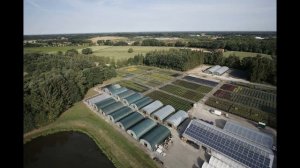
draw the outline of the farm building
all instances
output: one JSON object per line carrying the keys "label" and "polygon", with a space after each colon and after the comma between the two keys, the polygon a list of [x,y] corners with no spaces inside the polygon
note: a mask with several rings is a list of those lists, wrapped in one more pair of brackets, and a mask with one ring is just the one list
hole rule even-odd
{"label": "farm building", "polygon": [[261,167],[272,168],[274,157],[273,151],[271,149],[261,146],[246,139],[214,126],[200,120],[192,120],[189,124],[182,135],[183,135],[184,139],[192,141],[198,145],[205,146],[212,156],[224,162],[232,167]]}
{"label": "farm building", "polygon": [[99,94],[101,95],[97,95],[86,100],[85,101],[91,106],[97,102],[99,102],[106,99],[110,97],[108,94]]}
{"label": "farm building", "polygon": [[171,105],[167,105],[165,106],[154,113],[152,114],[155,120],[157,120],[163,122],[163,120],[176,111],[175,110]]}
{"label": "farm building", "polygon": [[136,101],[131,104],[130,106],[136,110],[138,110],[143,107],[147,105],[153,101],[154,100],[149,97],[143,97],[143,98]]}
{"label": "farm building", "polygon": [[184,110],[180,110],[178,111],[166,120],[167,125],[176,129],[177,129],[177,128],[184,120],[188,118],[188,116],[187,112],[183,111]]}
{"label": "farm building", "polygon": [[153,102],[152,103],[142,108],[143,113],[150,115],[155,111],[164,105],[163,104],[163,103],[158,100],[157,100]]}
{"label": "farm building", "polygon": [[141,136],[143,136],[145,134],[157,125],[157,123],[151,119],[147,118],[146,119],[140,122],[129,129],[126,131],[137,140],[139,140]]}
{"label": "farm building", "polygon": [[117,124],[118,126],[124,130],[126,130],[140,121],[144,119],[143,115],[141,115],[141,114],[137,112],[134,112],[124,118],[118,121]]}
{"label": "farm building", "polygon": [[153,128],[147,133],[141,137],[140,142],[142,144],[147,147],[150,151],[154,151],[156,149],[158,145],[162,144],[166,138],[167,138],[171,135],[170,130],[166,127],[162,125],[159,124],[159,125]]}
{"label": "farm building", "polygon": [[122,100],[125,105],[129,105],[134,102],[144,97],[143,96],[141,93],[134,93],[136,94],[132,94],[132,95],[127,97]]}
{"label": "farm building", "polygon": [[224,74],[225,72],[229,70],[229,68],[225,66],[222,67],[213,72],[214,75],[219,75],[219,76]]}
{"label": "farm building", "polygon": [[218,65],[216,65],[212,67],[207,70],[207,73],[212,74],[217,70],[222,67]]}
{"label": "farm building", "polygon": [[131,90],[126,90],[128,91],[125,91],[116,95],[114,95],[115,98],[119,100],[123,99],[132,95],[136,93],[137,92],[135,92]]}
{"label": "farm building", "polygon": [[107,115],[115,111],[116,110],[120,109],[120,108],[124,107],[124,104],[121,102],[116,102],[114,103],[113,103],[105,107],[100,109],[99,112],[103,114],[103,115]]}
{"label": "farm building", "polygon": [[241,125],[232,121],[227,121],[223,129],[224,130],[231,133],[241,137],[258,144],[259,145],[272,149],[273,143],[273,138],[270,136],[264,133],[248,128]]}
{"label": "farm building", "polygon": [[116,122],[125,117],[133,112],[133,110],[127,106],[125,106],[117,110],[112,113],[108,114],[109,119],[113,122],[115,123]]}
{"label": "farm building", "polygon": [[93,108],[97,110],[98,111],[102,108],[103,108],[117,102],[114,98],[110,97],[110,98],[103,100],[94,104],[93,103]]}
{"label": "farm building", "polygon": [[211,156],[209,160],[209,165],[214,166],[212,167],[217,167],[220,168],[218,167],[223,168],[231,168],[231,166],[230,166],[224,162],[218,159],[213,156]]}

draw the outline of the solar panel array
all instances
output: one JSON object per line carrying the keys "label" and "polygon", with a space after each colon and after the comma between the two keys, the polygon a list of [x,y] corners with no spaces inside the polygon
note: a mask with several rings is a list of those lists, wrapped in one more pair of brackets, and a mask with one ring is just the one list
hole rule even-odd
{"label": "solar panel array", "polygon": [[227,121],[224,128],[223,128],[224,130],[232,133],[236,135],[240,136],[256,143],[269,148],[272,149],[273,142],[273,138],[270,136],[259,132],[245,127],[239,125],[232,122]]}
{"label": "solar panel array", "polygon": [[269,156],[272,153],[266,152],[268,151],[263,150],[256,146],[241,140],[241,139],[227,134],[215,128],[208,126],[200,121],[192,120],[189,127],[185,130],[184,134],[188,136],[202,144],[204,144],[228,157],[245,165],[252,168],[268,168],[270,164],[271,160]]}
{"label": "solar panel array", "polygon": [[184,79],[195,82],[201,84],[208,85],[206,86],[214,87],[218,85],[218,82],[211,81],[202,79],[201,78],[197,78],[190,76],[186,76],[182,78]]}

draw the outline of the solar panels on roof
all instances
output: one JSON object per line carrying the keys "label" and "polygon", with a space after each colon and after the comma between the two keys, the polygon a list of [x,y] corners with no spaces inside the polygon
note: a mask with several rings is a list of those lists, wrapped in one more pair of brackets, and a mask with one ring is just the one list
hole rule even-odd
{"label": "solar panels on roof", "polygon": [[183,136],[188,138],[199,144],[202,144],[211,148],[211,149],[216,151],[247,167],[251,167],[271,168],[273,163],[274,156],[272,151],[266,148],[257,145],[251,142],[236,136],[214,126],[208,124],[204,122],[197,120],[192,120],[184,132]]}
{"label": "solar panels on roof", "polygon": [[270,149],[272,149],[273,143],[273,139],[272,137],[268,135],[257,131],[243,126],[239,124],[235,123],[231,121],[227,121],[223,129],[224,130],[241,137],[249,140],[258,144],[266,147]]}

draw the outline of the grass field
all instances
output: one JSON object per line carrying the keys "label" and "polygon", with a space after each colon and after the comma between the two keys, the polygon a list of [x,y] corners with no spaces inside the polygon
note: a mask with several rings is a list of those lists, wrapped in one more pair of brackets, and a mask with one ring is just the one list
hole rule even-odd
{"label": "grass field", "polygon": [[227,51],[223,53],[224,58],[225,57],[229,57],[227,56],[231,55],[235,54],[234,55],[239,57],[241,59],[245,57],[254,57],[258,54],[259,54],[268,58],[272,58],[271,57],[270,55],[257,53],[248,52],[232,51]]}
{"label": "grass field", "polygon": [[131,142],[113,127],[102,119],[89,109],[81,102],[78,102],[71,108],[65,112],[53,123],[41,128],[32,131],[24,135],[24,139],[23,142],[25,143],[38,136],[51,134],[56,132],[65,131],[77,131],[82,132],[90,136],[113,163],[117,167],[133,167],[137,168],[146,167],[157,167],[156,163],[142,150],[132,142]]}
{"label": "grass field", "polygon": [[[108,57],[113,58],[116,60],[123,59],[127,59],[133,57],[138,54],[144,54],[150,51],[159,50],[167,50],[173,47],[157,47],[139,46],[113,46],[108,48],[96,50],[94,51],[94,55],[99,56],[104,56]],[[134,52],[132,53],[128,53],[128,49],[130,48],[133,48]]]}
{"label": "grass field", "polygon": [[111,46],[65,46],[63,47],[25,47],[24,50],[24,54],[29,53],[55,53],[59,51],[66,52],[68,50],[73,49],[77,49],[80,54],[81,52],[81,50],[85,48],[91,48],[93,51],[98,50],[104,49],[109,47]]}

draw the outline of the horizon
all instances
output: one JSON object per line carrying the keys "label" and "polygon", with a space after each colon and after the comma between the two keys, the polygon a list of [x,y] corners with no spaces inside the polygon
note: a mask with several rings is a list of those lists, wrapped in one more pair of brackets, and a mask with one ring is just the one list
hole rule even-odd
{"label": "horizon", "polygon": [[24,36],[28,36],[51,35],[71,35],[88,34],[114,34],[137,33],[221,33],[225,32],[240,33],[238,32],[245,33],[261,33],[265,32],[270,33],[277,33],[277,31],[262,31],[258,30],[250,31],[244,31],[240,30],[242,31],[141,31],[129,32],[131,31],[125,32],[93,32],[85,33],[87,32],[79,33],[65,33],[47,34],[23,34]]}
{"label": "horizon", "polygon": [[167,0],[163,1],[155,0],[144,1],[132,0],[58,0],[54,1],[40,0],[24,0],[24,35],[64,34],[73,34],[92,33],[99,32],[103,33],[130,32],[157,32],[192,31],[196,30],[213,32],[222,31],[276,31],[276,0],[270,0],[264,1],[258,0],[247,0],[243,1],[235,0],[224,0],[220,1],[216,0],[205,1],[195,0],[182,1],[176,0]]}

